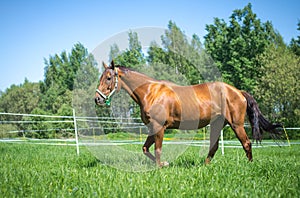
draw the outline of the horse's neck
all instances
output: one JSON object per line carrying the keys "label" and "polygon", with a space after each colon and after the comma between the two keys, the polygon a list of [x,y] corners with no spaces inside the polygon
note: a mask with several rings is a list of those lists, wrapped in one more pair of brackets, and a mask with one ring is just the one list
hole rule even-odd
{"label": "horse's neck", "polygon": [[122,77],[125,83],[133,90],[134,90],[139,87],[148,83],[157,81],[145,75],[134,71],[130,71],[123,77]]}
{"label": "horse's neck", "polygon": [[122,88],[129,93],[132,98],[140,105],[141,99],[146,90],[146,87],[155,81],[155,80],[143,74],[133,71],[127,71],[129,72],[125,74],[121,77],[123,85]]}

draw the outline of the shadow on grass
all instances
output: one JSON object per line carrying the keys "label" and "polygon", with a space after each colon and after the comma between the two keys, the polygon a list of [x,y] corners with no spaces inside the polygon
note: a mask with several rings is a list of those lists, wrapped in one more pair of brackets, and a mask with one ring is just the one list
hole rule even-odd
{"label": "shadow on grass", "polygon": [[190,168],[202,166],[206,165],[205,164],[205,157],[202,157],[194,158],[183,156],[178,157],[175,161],[174,161],[170,163],[170,167],[175,167]]}

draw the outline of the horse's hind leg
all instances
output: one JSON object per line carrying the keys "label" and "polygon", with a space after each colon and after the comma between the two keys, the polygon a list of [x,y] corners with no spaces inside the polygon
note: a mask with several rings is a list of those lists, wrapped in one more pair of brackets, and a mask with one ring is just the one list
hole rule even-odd
{"label": "horse's hind leg", "polygon": [[211,123],[210,138],[210,146],[208,155],[205,161],[205,164],[209,164],[211,160],[214,156],[217,150],[219,145],[219,141],[220,133],[225,124],[225,121],[223,116],[219,116],[218,118]]}
{"label": "horse's hind leg", "polygon": [[240,126],[232,126],[232,128],[234,131],[237,137],[241,143],[246,153],[246,155],[250,162],[251,160],[252,162],[252,153],[251,142],[248,137],[246,133],[243,125],[238,125]]}
{"label": "horse's hind leg", "polygon": [[214,156],[216,151],[217,151],[219,143],[219,136],[217,139],[213,141],[211,139],[210,142],[210,147],[208,155],[206,159],[205,160],[205,164],[209,164],[211,160]]}
{"label": "horse's hind leg", "polygon": [[154,156],[149,152],[149,148],[154,144],[155,140],[155,135],[149,135],[146,140],[143,146],[143,153],[148,157],[154,162],[156,161]]}

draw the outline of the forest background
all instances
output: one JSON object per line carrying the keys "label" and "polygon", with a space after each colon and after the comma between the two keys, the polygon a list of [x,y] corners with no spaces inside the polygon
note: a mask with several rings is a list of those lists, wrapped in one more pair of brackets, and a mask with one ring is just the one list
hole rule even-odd
{"label": "forest background", "polygon": [[[120,51],[118,45],[112,45],[110,49],[110,60],[114,60],[116,64],[139,70],[141,65],[147,65],[148,73],[152,71],[155,78],[175,81],[178,72],[184,75],[190,85],[209,81],[209,78],[199,78],[203,72],[209,72],[206,68],[199,69],[194,63],[201,65],[213,60],[213,63],[220,72],[223,81],[252,94],[258,102],[263,113],[270,121],[282,123],[287,127],[295,127],[300,126],[300,115],[299,96],[300,86],[299,82],[300,70],[300,35],[292,39],[289,44],[284,43],[282,36],[274,28],[270,21],[262,22],[252,10],[252,6],[249,4],[241,9],[234,10],[229,18],[229,22],[219,18],[215,18],[214,23],[206,25],[207,33],[204,37],[204,42],[200,43],[200,39],[195,33],[190,40],[182,29],[172,20],[168,24],[165,33],[161,38],[162,47],[153,42],[146,53],[143,53],[142,47],[136,32],[128,31],[129,47],[124,51]],[[80,43],[76,43],[70,52],[64,51],[50,56],[45,62],[44,80],[39,82],[30,82],[26,79],[21,85],[13,85],[4,91],[0,92],[0,112],[10,112],[24,114],[39,114],[72,116],[73,100],[73,91],[80,83],[93,84],[92,80],[98,80],[100,74],[94,56]],[[18,130],[24,130],[26,125],[18,124],[5,124],[1,126],[3,131]],[[10,116],[0,115],[0,120],[31,120],[44,118],[30,118],[19,116]],[[74,127],[69,123],[56,123],[57,133],[62,133],[64,129]],[[154,71],[161,69],[161,65],[168,65],[171,72],[166,72],[157,77]],[[30,129],[54,128],[51,124],[43,123],[37,123]],[[97,110],[99,116],[110,116],[112,111],[109,107],[104,110]],[[49,134],[43,133],[31,133],[32,137],[49,138]],[[294,132],[289,134],[290,138],[299,138],[299,134]],[[134,110],[130,116],[139,117],[138,110]],[[94,92],[86,97],[93,101]],[[85,76],[80,77],[83,68]],[[300,22],[298,22],[298,31],[300,31]],[[203,52],[210,57],[203,57]],[[81,83],[77,79],[82,79]]]}

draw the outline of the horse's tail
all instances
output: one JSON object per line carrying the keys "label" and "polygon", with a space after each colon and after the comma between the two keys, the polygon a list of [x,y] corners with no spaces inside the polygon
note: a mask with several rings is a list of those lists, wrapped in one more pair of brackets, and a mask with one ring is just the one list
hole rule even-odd
{"label": "horse's tail", "polygon": [[247,113],[252,129],[253,138],[257,141],[261,142],[262,138],[263,130],[269,132],[272,138],[275,139],[281,139],[282,132],[277,129],[278,127],[282,128],[284,127],[280,124],[273,124],[268,121],[262,114],[260,110],[256,101],[249,93],[242,91],[243,96],[246,98],[247,102]]}

